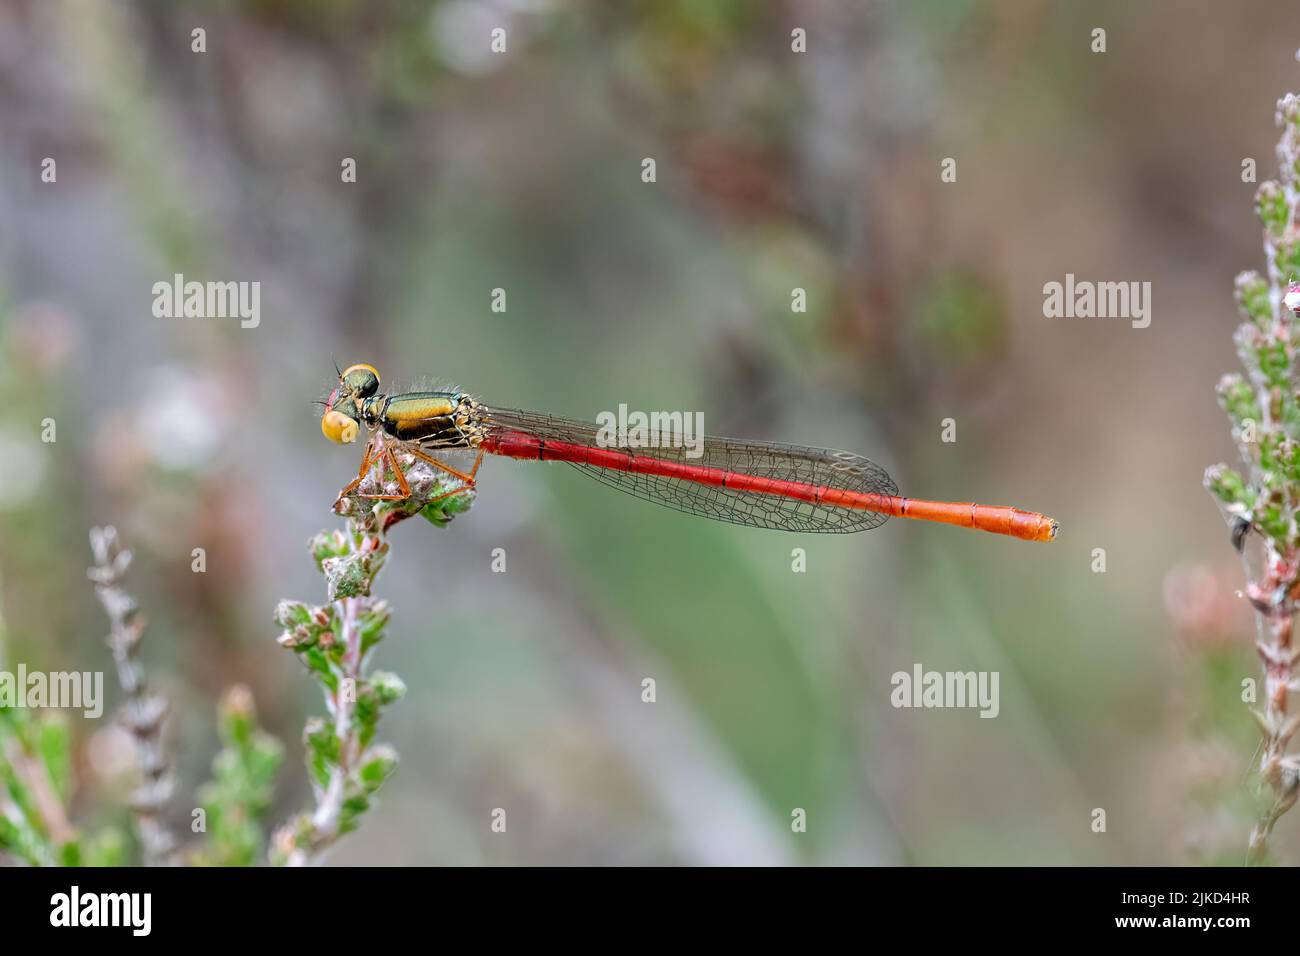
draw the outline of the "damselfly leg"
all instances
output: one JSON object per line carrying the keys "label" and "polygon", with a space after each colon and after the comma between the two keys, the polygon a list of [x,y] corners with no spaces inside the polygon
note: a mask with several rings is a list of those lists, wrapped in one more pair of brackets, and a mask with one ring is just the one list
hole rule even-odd
{"label": "damselfly leg", "polygon": [[482,462],[485,453],[481,449],[477,454],[473,465],[468,473],[464,473],[429,455],[412,445],[407,445],[404,449],[413,455],[458,478],[463,482],[465,487],[472,489],[475,485],[475,476]]}
{"label": "damselfly leg", "polygon": [[460,479],[462,484],[456,488],[430,499],[428,503],[432,504],[458,494],[475,490],[476,486],[476,474],[483,460],[485,452],[481,449],[477,452],[474,462],[468,473],[464,473],[429,455],[411,445],[406,445],[406,450],[416,457]]}
{"label": "damselfly leg", "polygon": [[[340,492],[339,498],[351,496],[374,500],[401,501],[411,497],[411,490],[404,473],[389,444],[376,433],[368,445],[356,478]],[[373,468],[378,468],[377,478],[382,493],[385,463],[389,467],[398,485],[399,494],[389,494],[357,491]]]}
{"label": "damselfly leg", "polygon": [[[475,490],[477,473],[485,454],[480,449],[469,472],[463,472],[426,453],[413,444],[385,438],[382,432],[375,432],[368,445],[356,478],[340,492],[339,498],[351,497],[381,501],[404,501],[413,497],[412,489],[398,457],[398,452],[408,454],[454,477],[461,482],[459,486],[428,499],[423,503],[432,504],[455,495]],[[399,493],[384,493],[385,470],[392,472]],[[359,490],[373,470],[380,488],[379,492]]]}

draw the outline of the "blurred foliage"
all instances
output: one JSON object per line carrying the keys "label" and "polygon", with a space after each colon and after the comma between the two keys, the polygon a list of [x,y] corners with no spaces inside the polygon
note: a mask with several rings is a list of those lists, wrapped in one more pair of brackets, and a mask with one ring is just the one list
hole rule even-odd
{"label": "blurred foliage", "polygon": [[[20,704],[0,702],[0,845],[0,851],[30,865],[101,866],[123,864],[127,859],[125,842],[117,829],[109,826],[90,834],[82,834],[69,823],[67,808],[73,795],[72,762],[72,741],[69,724],[58,711],[31,711]],[[13,675],[4,652],[8,637],[0,619],[0,670]],[[25,694],[26,688],[17,688],[17,692]]]}
{"label": "blurred foliage", "polygon": [[261,820],[271,805],[274,780],[283,756],[283,749],[278,740],[258,728],[252,699],[247,688],[238,685],[227,692],[219,708],[218,725],[222,746],[213,763],[213,781],[198,790],[199,800],[206,814],[207,845],[197,858],[202,864],[221,866],[250,866],[259,860],[264,841]]}

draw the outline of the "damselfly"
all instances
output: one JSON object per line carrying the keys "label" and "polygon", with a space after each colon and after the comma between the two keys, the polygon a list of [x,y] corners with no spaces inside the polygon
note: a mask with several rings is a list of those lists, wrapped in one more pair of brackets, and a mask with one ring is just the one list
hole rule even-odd
{"label": "damselfly", "polygon": [[[357,364],[344,369],[325,403],[321,426],[326,437],[339,444],[355,442],[364,424],[370,436],[359,474],[339,495],[391,501],[408,500],[412,495],[397,454],[403,451],[452,476],[459,485],[438,498],[472,491],[485,453],[529,460],[566,462],[610,486],[679,511],[746,526],[802,532],[852,532],[876,528],[892,515],[951,524],[1034,541],[1054,539],[1059,524],[1048,516],[1011,507],[921,500],[902,497],[886,470],[866,458],[847,452],[769,442],[707,437],[688,448],[654,435],[632,447],[610,447],[602,426],[534,412],[489,407],[458,391],[425,391],[381,395],[379,374],[371,365]],[[377,492],[360,491],[370,470],[389,469],[395,482]],[[438,459],[437,454],[455,449],[474,454],[473,465],[462,471]]]}

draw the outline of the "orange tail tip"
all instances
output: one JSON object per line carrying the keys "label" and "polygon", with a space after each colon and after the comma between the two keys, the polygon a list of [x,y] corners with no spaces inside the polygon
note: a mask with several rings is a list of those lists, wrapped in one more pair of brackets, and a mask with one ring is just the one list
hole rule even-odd
{"label": "orange tail tip", "polygon": [[992,508],[984,506],[977,506],[973,509],[978,519],[970,526],[986,531],[1005,534],[1029,541],[1048,542],[1054,540],[1059,531],[1059,523],[1048,516],[1012,508]]}
{"label": "orange tail tip", "polygon": [[982,505],[970,503],[941,502],[904,498],[892,498],[876,502],[880,511],[901,517],[950,524],[1017,538],[1023,540],[1047,542],[1053,540],[1059,531],[1059,523],[1048,516],[1011,507]]}
{"label": "orange tail tip", "polygon": [[1005,509],[1011,513],[1005,522],[994,522],[989,525],[975,524],[974,527],[998,533],[1008,534],[1025,540],[1047,542],[1054,540],[1059,530],[1059,523],[1046,515],[1014,509]]}
{"label": "orange tail tip", "polygon": [[980,530],[1014,537],[1023,540],[1041,542],[1049,542],[1055,539],[1060,527],[1058,522],[1048,516],[1032,512],[1026,512],[1019,509],[976,506],[973,510],[975,519],[966,526]]}

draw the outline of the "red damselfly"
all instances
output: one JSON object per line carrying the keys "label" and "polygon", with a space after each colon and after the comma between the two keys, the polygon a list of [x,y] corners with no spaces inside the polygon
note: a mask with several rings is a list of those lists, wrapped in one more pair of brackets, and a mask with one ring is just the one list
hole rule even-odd
{"label": "red damselfly", "polygon": [[[634,447],[611,447],[602,426],[541,413],[489,407],[458,391],[425,391],[383,395],[377,370],[360,363],[344,370],[325,404],[321,431],[335,443],[354,443],[364,425],[371,436],[357,477],[339,496],[401,501],[412,495],[393,446],[453,476],[460,484],[441,498],[472,490],[484,454],[531,460],[567,462],[600,481],[641,498],[691,514],[747,526],[801,532],[854,532],[876,528],[893,516],[951,524],[1034,541],[1049,541],[1057,535],[1058,523],[1045,515],[1009,507],[903,498],[887,472],[876,463],[853,453],[771,442],[708,437],[690,447],[654,436]],[[390,469],[396,484],[390,492],[363,493],[359,490],[371,469]],[[472,465],[463,471],[436,458],[439,452],[461,450],[475,455]]]}

